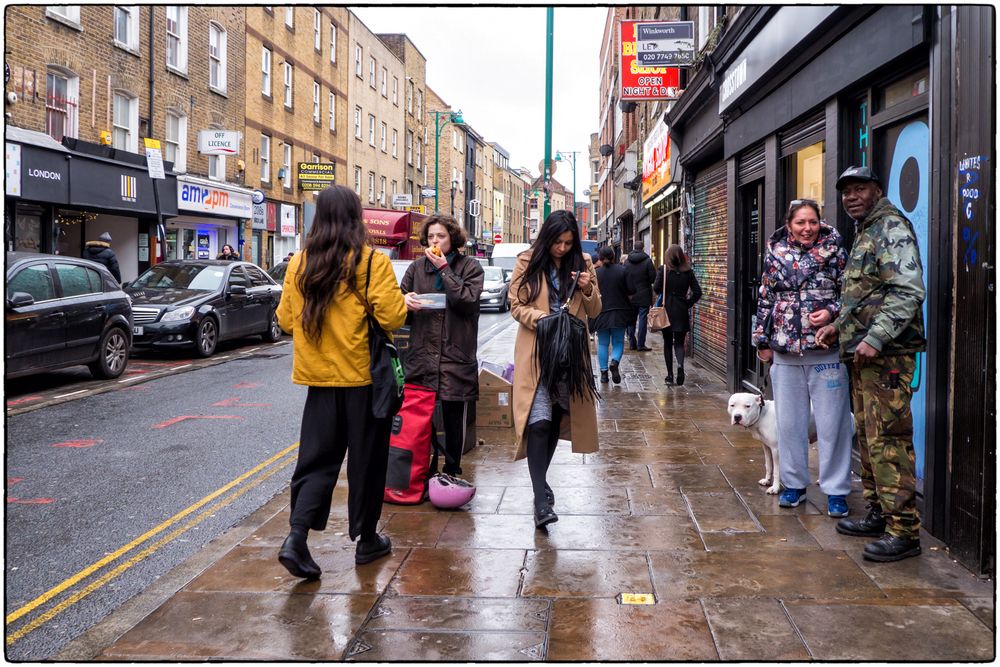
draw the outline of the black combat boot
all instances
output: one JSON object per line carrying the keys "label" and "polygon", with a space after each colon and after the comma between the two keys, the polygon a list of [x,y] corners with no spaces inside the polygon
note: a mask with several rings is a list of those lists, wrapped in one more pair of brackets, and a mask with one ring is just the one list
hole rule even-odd
{"label": "black combat boot", "polygon": [[881,562],[892,562],[919,555],[921,551],[919,538],[904,538],[886,534],[880,539],[865,546],[863,553],[864,559]]}
{"label": "black combat boot", "polygon": [[308,550],[306,533],[299,531],[293,531],[287,537],[280,548],[278,558],[279,562],[294,576],[306,579],[315,579],[321,576],[321,568],[312,558]]}
{"label": "black combat boot", "polygon": [[609,369],[611,374],[611,378],[615,384],[620,384],[622,379],[619,369],[619,361],[612,360],[609,365]]}
{"label": "black combat boot", "polygon": [[881,537],[885,532],[886,526],[886,522],[883,516],[881,506],[876,503],[868,503],[868,512],[862,519],[844,518],[839,521],[836,526],[837,532],[846,535],[862,537]]}

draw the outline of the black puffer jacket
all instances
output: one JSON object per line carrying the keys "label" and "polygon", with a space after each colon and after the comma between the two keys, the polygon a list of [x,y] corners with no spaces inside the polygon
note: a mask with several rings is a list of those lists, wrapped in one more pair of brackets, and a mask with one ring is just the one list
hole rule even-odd
{"label": "black puffer jacket", "polygon": [[118,261],[115,253],[111,248],[109,243],[101,241],[88,241],[82,254],[82,258],[100,263],[107,267],[116,280],[121,283],[121,276]]}
{"label": "black puffer jacket", "polygon": [[636,308],[630,303],[627,282],[626,270],[622,265],[613,264],[597,268],[598,287],[601,295],[602,307],[600,314],[592,320],[592,330],[597,331],[616,328],[625,328],[636,320]]}
{"label": "black puffer jacket", "polygon": [[631,302],[637,308],[649,308],[653,302],[652,287],[656,274],[656,270],[650,257],[643,250],[633,250],[628,256],[624,266],[628,277],[628,289],[631,295]]}

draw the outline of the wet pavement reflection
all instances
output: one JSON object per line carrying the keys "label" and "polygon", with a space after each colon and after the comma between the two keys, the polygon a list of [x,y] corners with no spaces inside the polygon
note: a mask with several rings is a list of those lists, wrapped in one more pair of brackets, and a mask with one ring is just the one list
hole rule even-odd
{"label": "wet pavement reflection", "polygon": [[[464,476],[479,487],[473,503],[457,511],[438,511],[429,504],[384,507],[381,528],[393,541],[392,556],[358,567],[347,535],[345,479],[334,493],[332,518],[326,532],[310,534],[310,548],[324,575],[316,582],[296,581],[277,563],[276,552],[287,530],[287,503],[98,656],[120,661],[206,659],[399,661],[890,660],[984,660],[993,657],[994,589],[952,561],[940,543],[923,534],[924,555],[895,564],[869,563],[860,557],[866,540],[839,535],[826,511],[826,496],[812,487],[800,507],[785,510],[756,483],[763,475],[763,451],[744,429],[730,426],[725,410],[728,393],[720,381],[694,364],[683,387],[653,384],[665,371],[657,342],[656,352],[630,355],[622,362],[623,384],[606,388],[598,413],[601,450],[591,455],[572,454],[568,443],[560,443],[549,476],[560,520],[543,531],[533,528],[530,480],[525,461],[514,462],[511,430],[479,428],[482,443],[463,458]],[[854,516],[864,511],[858,479],[848,502]],[[629,593],[646,594],[651,604],[626,604]]]}

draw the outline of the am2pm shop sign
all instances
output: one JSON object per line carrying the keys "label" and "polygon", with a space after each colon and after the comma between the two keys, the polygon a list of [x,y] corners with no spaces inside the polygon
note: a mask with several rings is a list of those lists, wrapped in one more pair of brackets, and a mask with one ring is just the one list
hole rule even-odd
{"label": "am2pm shop sign", "polygon": [[664,67],[644,67],[638,61],[636,55],[637,43],[636,26],[643,21],[620,21],[620,99],[624,101],[676,100],[679,95],[679,69]]}
{"label": "am2pm shop sign", "polygon": [[251,219],[253,214],[253,206],[250,194],[206,186],[194,183],[178,182],[178,209],[246,219]]}

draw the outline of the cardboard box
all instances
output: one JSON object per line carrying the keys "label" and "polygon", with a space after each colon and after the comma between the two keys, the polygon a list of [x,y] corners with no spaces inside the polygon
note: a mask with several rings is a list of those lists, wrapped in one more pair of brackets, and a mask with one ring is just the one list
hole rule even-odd
{"label": "cardboard box", "polygon": [[482,370],[479,375],[479,399],[476,410],[476,421],[480,427],[513,428],[512,396],[512,384],[501,377],[487,370]]}

